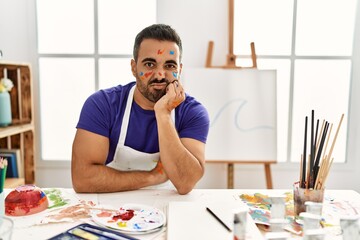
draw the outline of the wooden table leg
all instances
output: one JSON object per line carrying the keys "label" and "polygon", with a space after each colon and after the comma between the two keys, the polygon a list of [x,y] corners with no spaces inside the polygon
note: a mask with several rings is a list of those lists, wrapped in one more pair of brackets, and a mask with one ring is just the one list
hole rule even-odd
{"label": "wooden table leg", "polygon": [[271,173],[270,164],[266,164],[266,162],[264,165],[265,169],[266,181],[267,189],[273,189],[272,180]]}
{"label": "wooden table leg", "polygon": [[234,164],[232,163],[228,163],[228,177],[227,181],[228,189],[233,189],[234,187]]}

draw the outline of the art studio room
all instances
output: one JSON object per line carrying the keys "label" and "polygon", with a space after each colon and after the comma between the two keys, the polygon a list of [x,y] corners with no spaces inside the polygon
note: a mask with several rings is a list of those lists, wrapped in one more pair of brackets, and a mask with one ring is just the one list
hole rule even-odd
{"label": "art studio room", "polygon": [[360,0],[58,0],[0,0],[0,239],[150,239],[163,240],[192,239],[236,239],[240,240],[267,239],[291,239],[360,240]]}

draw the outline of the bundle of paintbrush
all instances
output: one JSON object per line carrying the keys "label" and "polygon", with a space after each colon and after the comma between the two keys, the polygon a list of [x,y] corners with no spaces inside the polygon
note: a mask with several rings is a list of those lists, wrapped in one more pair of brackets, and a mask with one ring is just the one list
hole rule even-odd
{"label": "bundle of paintbrush", "polygon": [[2,193],[4,188],[5,181],[7,168],[7,160],[2,158],[1,156],[0,159],[0,193]]}
{"label": "bundle of paintbrush", "polygon": [[319,131],[319,119],[317,119],[315,127],[314,116],[314,110],[312,110],[310,124],[310,141],[309,154],[307,153],[308,137],[308,116],[305,117],[305,125],[304,144],[303,153],[301,157],[300,174],[300,187],[310,189],[324,189],[326,180],[331,166],[334,159],[332,156],[333,151],[339,131],[342,122],[344,117],[344,113],[342,115],[335,134],[332,140],[331,147],[329,144],[329,151],[327,151],[333,125],[331,122],[331,124],[327,121],[323,120],[322,125]]}

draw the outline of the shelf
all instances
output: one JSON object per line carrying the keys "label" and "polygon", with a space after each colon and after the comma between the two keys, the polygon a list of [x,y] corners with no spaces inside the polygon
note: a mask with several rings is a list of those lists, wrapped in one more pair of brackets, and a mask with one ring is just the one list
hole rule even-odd
{"label": "shelf", "polygon": [[24,178],[9,178],[5,179],[4,189],[5,188],[15,188],[21,185],[25,184],[25,182]]}
{"label": "shelf", "polygon": [[32,89],[33,81],[31,75],[31,68],[29,64],[24,63],[20,63],[0,61],[0,78],[8,78],[13,81],[14,86],[10,92],[11,110],[12,121],[10,125],[4,127],[0,127],[0,148],[5,149],[20,149],[21,162],[23,167],[22,171],[24,178],[18,178],[6,179],[5,183],[5,187],[15,187],[24,184],[35,184],[35,151],[34,142],[35,126],[33,116],[34,116],[33,109],[33,93]]}
{"label": "shelf", "polygon": [[2,138],[14,135],[25,132],[29,131],[33,131],[34,129],[34,125],[32,124],[21,124],[19,125],[14,125],[3,128],[0,128],[0,138]]}

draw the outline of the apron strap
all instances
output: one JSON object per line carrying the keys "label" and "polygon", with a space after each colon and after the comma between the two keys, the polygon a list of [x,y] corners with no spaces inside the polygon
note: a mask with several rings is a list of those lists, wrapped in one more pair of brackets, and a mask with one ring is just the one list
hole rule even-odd
{"label": "apron strap", "polygon": [[124,145],[127,131],[128,126],[130,117],[131,108],[133,100],[134,91],[135,91],[136,84],[130,89],[128,97],[124,114],[123,118],[122,123],[119,140],[119,143],[123,143],[121,144]]}
{"label": "apron strap", "polygon": [[[129,122],[131,110],[132,105],[133,101],[134,92],[136,87],[136,84],[130,89],[128,97],[124,114],[122,122],[121,130],[119,139],[119,143],[123,143],[121,144],[124,145],[126,137],[127,130]],[[171,118],[175,125],[175,108],[171,113]]]}

